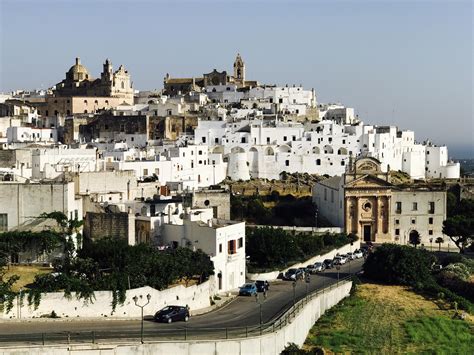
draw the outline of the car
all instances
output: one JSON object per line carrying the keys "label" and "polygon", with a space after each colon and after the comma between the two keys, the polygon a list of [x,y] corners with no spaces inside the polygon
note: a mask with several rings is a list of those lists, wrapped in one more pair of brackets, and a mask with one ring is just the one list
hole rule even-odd
{"label": "car", "polygon": [[333,260],[331,259],[326,259],[323,261],[323,265],[324,264],[326,269],[330,269],[334,267]]}
{"label": "car", "polygon": [[309,264],[311,265],[307,265],[306,269],[307,273],[312,274],[314,274],[318,272],[315,267],[314,264]]}
{"label": "car", "polygon": [[286,280],[295,281],[298,279],[303,279],[304,277],[303,271],[301,269],[291,268],[284,274],[283,278]]}
{"label": "car", "polygon": [[349,258],[350,257],[351,260],[354,260],[358,258],[354,255],[356,253],[350,252],[346,254]]}
{"label": "car", "polygon": [[347,261],[347,259],[341,255],[334,257],[334,265],[342,265],[346,263]]}
{"label": "car", "polygon": [[253,283],[247,283],[240,287],[239,294],[239,295],[246,296],[252,296],[257,294],[257,286]]}
{"label": "car", "polygon": [[297,268],[301,271],[301,275],[299,275],[301,278],[302,280],[309,272],[310,271],[306,269],[308,268],[303,267],[299,267],[301,268]]}
{"label": "car", "polygon": [[159,311],[155,313],[154,318],[155,321],[160,322],[170,323],[181,320],[187,322],[190,317],[189,310],[187,307],[170,305],[165,307]]}
{"label": "car", "polygon": [[358,259],[361,258],[365,257],[364,256],[363,252],[359,250],[356,250],[353,255]]}
{"label": "car", "polygon": [[257,292],[263,292],[268,291],[269,287],[270,286],[268,281],[264,280],[257,280],[255,284],[257,289]]}
{"label": "car", "polygon": [[314,270],[316,270],[316,272],[321,272],[325,270],[326,269],[326,265],[322,262],[316,262],[313,266]]}

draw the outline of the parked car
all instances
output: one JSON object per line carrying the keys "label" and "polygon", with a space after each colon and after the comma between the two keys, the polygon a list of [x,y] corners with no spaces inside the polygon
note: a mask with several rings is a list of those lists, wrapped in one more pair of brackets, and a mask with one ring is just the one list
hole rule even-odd
{"label": "parked car", "polygon": [[305,267],[301,267],[298,269],[302,272],[301,273],[300,277],[303,279],[309,272]]}
{"label": "parked car", "polygon": [[362,251],[360,250],[356,250],[354,253],[354,255],[357,259],[365,257],[364,256],[364,255]]}
{"label": "parked car", "polygon": [[303,271],[300,269],[291,268],[285,273],[283,278],[286,280],[288,280],[295,281],[295,280],[304,278]]}
{"label": "parked car", "polygon": [[252,296],[257,294],[257,286],[253,283],[247,283],[240,287],[239,294],[239,295],[246,296]]}
{"label": "parked car", "polygon": [[334,258],[334,265],[342,265],[346,263],[347,261],[347,260],[344,256],[340,255]]}
{"label": "parked car", "polygon": [[178,306],[167,306],[157,312],[154,316],[154,320],[158,322],[172,323],[173,321],[177,321],[182,320],[186,322],[188,321],[190,316],[188,307]]}
{"label": "parked car", "polygon": [[357,257],[353,254],[355,253],[349,252],[345,255],[347,256],[349,260],[355,260]]}
{"label": "parked car", "polygon": [[326,269],[326,265],[322,262],[316,262],[313,266],[316,271],[317,272],[321,272],[325,270]]}
{"label": "parked car", "polygon": [[306,269],[307,273],[312,274],[314,274],[318,272],[318,270],[316,270],[314,264],[309,264],[311,265],[307,265]]}
{"label": "parked car", "polygon": [[269,287],[269,282],[265,280],[257,280],[255,284],[257,289],[257,292],[263,292],[268,291]]}
{"label": "parked car", "polygon": [[331,259],[326,259],[323,261],[323,265],[324,264],[326,269],[330,269],[334,267],[333,260]]}

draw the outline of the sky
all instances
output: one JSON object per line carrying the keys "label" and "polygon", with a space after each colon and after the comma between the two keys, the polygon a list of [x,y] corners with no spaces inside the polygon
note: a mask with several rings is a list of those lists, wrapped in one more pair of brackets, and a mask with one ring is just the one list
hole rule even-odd
{"label": "sky", "polygon": [[448,145],[450,157],[474,158],[473,71],[473,6],[471,1],[445,0],[301,0],[246,0],[242,1],[210,0],[139,1],[86,0],[80,1],[0,0],[0,92],[22,89],[47,88],[61,81],[77,56],[93,77],[99,77],[105,58],[110,58],[116,69],[122,63],[131,74],[135,90],[162,89],[164,76],[168,73],[173,77],[197,77],[214,69],[231,71],[236,54],[240,53],[245,61],[247,79],[269,84],[301,84],[308,89],[315,88],[318,102],[339,102],[354,108],[365,124],[396,125],[401,129],[413,130],[419,143],[429,138],[434,143]]}

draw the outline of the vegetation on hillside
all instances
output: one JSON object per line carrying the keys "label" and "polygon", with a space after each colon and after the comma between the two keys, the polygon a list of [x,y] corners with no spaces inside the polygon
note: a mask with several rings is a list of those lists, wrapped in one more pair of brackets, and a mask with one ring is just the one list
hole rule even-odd
{"label": "vegetation on hillside", "polygon": [[[370,279],[383,283],[410,286],[417,291],[426,295],[433,297],[442,297],[453,303],[455,302],[460,308],[470,312],[474,311],[474,305],[464,297],[468,294],[463,294],[453,286],[455,280],[464,282],[468,282],[468,277],[463,278],[452,269],[456,269],[455,265],[450,269],[448,264],[447,270],[439,272],[435,271],[433,267],[438,261],[434,254],[424,250],[392,244],[385,244],[376,248],[374,252],[369,255],[364,265],[364,275]],[[464,258],[466,265],[465,271],[472,275],[473,270],[469,266],[471,262]],[[458,282],[459,288],[465,289],[473,287],[473,284],[463,286]]]}
{"label": "vegetation on hillside", "polygon": [[237,220],[244,220],[250,224],[263,225],[288,226],[315,226],[315,209],[310,197],[297,198],[291,195],[280,196],[278,192],[275,191],[269,195],[264,196],[258,195],[247,196],[239,195],[232,195],[231,200],[231,218]]}
{"label": "vegetation on hillside", "polygon": [[463,199],[459,202],[456,201],[456,197],[450,192],[448,192],[447,201],[447,218],[443,223],[443,233],[449,236],[459,249],[462,254],[470,245],[474,244],[474,200],[467,199]]}
{"label": "vegetation on hillside", "polygon": [[357,292],[328,311],[319,319],[311,330],[302,351],[291,347],[283,354],[317,354],[326,351],[338,353],[364,353],[383,354],[410,353],[471,354],[474,350],[474,329],[472,319],[463,320],[453,319],[453,311],[446,302],[428,300],[412,292],[408,288],[400,286],[389,286],[370,284],[362,284],[357,287]]}
{"label": "vegetation on hillside", "polygon": [[248,228],[246,238],[246,252],[250,259],[248,270],[254,272],[265,270],[277,270],[298,262],[301,262],[317,255],[342,246],[356,240],[353,235],[339,234],[331,234],[327,233],[322,235],[310,234],[296,234],[277,228],[264,227],[262,228]]}

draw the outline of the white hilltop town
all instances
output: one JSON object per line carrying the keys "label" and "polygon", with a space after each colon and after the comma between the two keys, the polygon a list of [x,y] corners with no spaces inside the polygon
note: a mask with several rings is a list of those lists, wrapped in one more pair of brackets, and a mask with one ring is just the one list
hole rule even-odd
{"label": "white hilltop town", "polygon": [[[133,87],[132,75],[123,64],[115,70],[111,60],[105,58],[102,73],[91,73],[79,58],[73,58],[63,80],[46,90],[18,90],[0,95],[0,233],[51,230],[51,222],[40,215],[60,211],[71,221],[80,222],[70,235],[77,249],[85,239],[94,242],[113,237],[131,246],[145,244],[157,251],[182,250],[202,251],[212,263],[212,276],[204,283],[174,285],[174,289],[157,290],[146,285],[139,288],[155,309],[175,304],[203,313],[223,304],[249,280],[274,280],[288,269],[249,274],[249,249],[246,239],[251,226],[242,217],[231,213],[234,201],[246,194],[235,186],[252,186],[258,182],[272,186],[288,183],[287,177],[309,181],[306,197],[317,213],[307,226],[283,226],[286,230],[350,235],[354,242],[311,259],[312,263],[353,251],[365,242],[369,245],[389,242],[400,245],[421,244],[425,247],[437,242],[444,251],[458,248],[443,232],[443,222],[447,217],[447,188],[464,183],[460,175],[460,164],[450,158],[448,148],[443,142],[417,141],[414,131],[368,122],[343,103],[318,103],[317,89],[291,84],[280,86],[247,79],[245,59],[238,53],[229,70],[215,70],[186,78],[165,74],[161,90],[145,91]],[[38,309],[23,307],[20,301],[11,310],[0,313],[4,319],[37,318],[53,310],[63,317],[141,317],[137,305],[146,302],[146,298],[133,298],[135,275],[127,275],[125,301],[110,313],[104,311],[117,296],[102,290],[88,306],[74,300],[64,301],[62,296],[48,295]],[[8,263],[51,266],[66,254],[61,251],[22,250],[7,255]],[[347,283],[322,297],[331,297],[318,315],[348,294],[351,285]],[[284,337],[302,343],[305,337]],[[296,275],[292,293],[296,304]],[[339,268],[335,279],[339,287]],[[293,270],[307,264],[295,264]]]}

